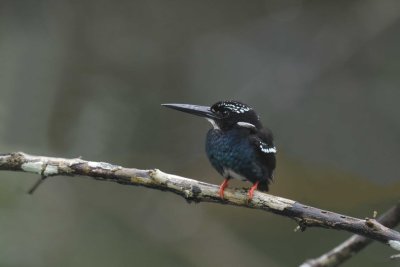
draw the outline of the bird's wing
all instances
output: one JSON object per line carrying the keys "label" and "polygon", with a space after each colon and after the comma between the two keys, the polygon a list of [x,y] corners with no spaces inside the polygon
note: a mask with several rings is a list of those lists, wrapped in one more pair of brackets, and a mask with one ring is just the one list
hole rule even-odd
{"label": "bird's wing", "polygon": [[258,150],[260,153],[265,155],[276,154],[277,150],[273,143],[273,137],[271,132],[267,129],[262,129],[252,133],[251,137],[251,141],[253,145],[257,146]]}
{"label": "bird's wing", "polygon": [[265,168],[265,173],[267,173],[267,180],[273,180],[273,172],[276,166],[276,160],[275,155],[277,151],[273,143],[273,137],[271,132],[267,129],[262,129],[251,135],[250,141],[253,145],[258,154],[258,157],[262,164]]}

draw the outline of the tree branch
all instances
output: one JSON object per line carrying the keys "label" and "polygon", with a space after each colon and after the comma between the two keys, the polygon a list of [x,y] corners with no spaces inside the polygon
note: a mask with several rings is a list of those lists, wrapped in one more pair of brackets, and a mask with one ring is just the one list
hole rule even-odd
{"label": "tree branch", "polygon": [[[303,267],[330,267],[337,266],[349,259],[354,255],[363,249],[370,244],[374,240],[358,235],[354,235],[333,249],[317,258],[308,260],[300,266]],[[400,222],[400,202],[399,202],[387,211],[381,216],[376,220],[387,227],[392,228],[396,227]]]}
{"label": "tree branch", "polygon": [[270,212],[293,219],[299,224],[299,228],[303,231],[308,227],[319,227],[346,231],[361,235],[389,245],[395,249],[400,250],[400,233],[384,226],[374,219],[359,219],[305,205],[295,201],[255,191],[252,201],[247,204],[247,190],[241,189],[225,189],[225,200],[220,199],[218,192],[219,187],[215,185],[166,173],[156,169],[150,170],[143,170],[123,167],[103,162],[86,161],[78,158],[70,159],[36,156],[29,155],[21,152],[16,153],[0,154],[0,170],[20,171],[40,174],[42,178],[56,175],[77,176],[88,176],[98,180],[106,180],[128,185],[142,186],[159,190],[172,192],[183,197],[188,201],[201,202],[211,202],[246,207]]}

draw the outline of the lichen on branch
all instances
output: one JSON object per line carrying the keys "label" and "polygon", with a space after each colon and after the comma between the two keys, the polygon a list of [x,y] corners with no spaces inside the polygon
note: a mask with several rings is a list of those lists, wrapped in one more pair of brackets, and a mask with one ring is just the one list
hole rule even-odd
{"label": "lichen on branch", "polygon": [[397,246],[400,241],[400,233],[385,226],[374,219],[360,219],[305,205],[296,201],[256,191],[252,200],[248,202],[246,189],[226,189],[224,195],[225,199],[221,199],[218,192],[219,186],[163,172],[157,169],[149,170],[144,170],[132,168],[127,168],[109,163],[88,161],[78,158],[70,159],[29,155],[22,152],[0,154],[0,170],[19,171],[38,174],[43,178],[53,176],[87,176],[95,179],[115,182],[126,185],[140,186],[174,193],[183,197],[188,201],[203,202],[209,202],[232,205],[261,210],[287,217],[295,220],[303,231],[309,227],[320,227],[351,232],[383,243]]}

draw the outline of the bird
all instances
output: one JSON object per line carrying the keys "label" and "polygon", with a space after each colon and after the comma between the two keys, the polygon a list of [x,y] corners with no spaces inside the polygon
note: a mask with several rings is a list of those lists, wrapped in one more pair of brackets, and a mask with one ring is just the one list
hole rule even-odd
{"label": "bird", "polygon": [[219,197],[224,200],[224,191],[227,186],[230,179],[234,178],[250,182],[253,184],[248,191],[248,201],[252,201],[255,190],[264,191],[268,191],[269,185],[273,180],[273,175],[276,165],[276,156],[277,150],[274,145],[272,132],[268,128],[264,128],[257,113],[249,106],[239,101],[231,100],[219,101],[211,106],[203,106],[188,104],[162,104],[162,106],[205,118],[211,123],[212,127],[207,133],[206,137],[205,148],[207,156],[211,164],[224,179],[219,188]]}

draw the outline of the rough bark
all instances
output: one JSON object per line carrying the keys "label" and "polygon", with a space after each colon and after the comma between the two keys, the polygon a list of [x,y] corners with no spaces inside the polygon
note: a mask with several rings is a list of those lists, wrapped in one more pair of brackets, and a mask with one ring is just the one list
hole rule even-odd
{"label": "rough bark", "polygon": [[[370,244],[374,240],[358,235],[353,235],[342,243],[326,253],[317,258],[308,260],[300,266],[302,267],[329,267],[338,266],[346,261]],[[376,220],[386,227],[392,228],[396,226],[400,223],[400,202],[399,202],[387,211],[381,216]],[[397,255],[391,257],[396,258],[399,256]]]}
{"label": "rough bark", "polygon": [[219,196],[218,192],[219,186],[165,173],[157,169],[145,170],[130,168],[126,168],[108,163],[88,161],[79,158],[71,159],[37,156],[29,155],[21,152],[13,153],[0,154],[0,170],[19,171],[34,173],[41,175],[42,179],[46,177],[62,175],[67,176],[87,176],[98,180],[111,181],[126,185],[142,186],[159,190],[172,192],[183,197],[189,202],[211,202],[239,206],[266,211],[293,219],[298,223],[299,227],[303,232],[307,227],[318,227],[348,231],[389,245],[395,249],[400,250],[400,233],[383,225],[376,220],[370,218],[360,219],[305,205],[296,201],[256,191],[250,203],[247,198],[247,190],[241,189],[226,189],[224,201]]}

